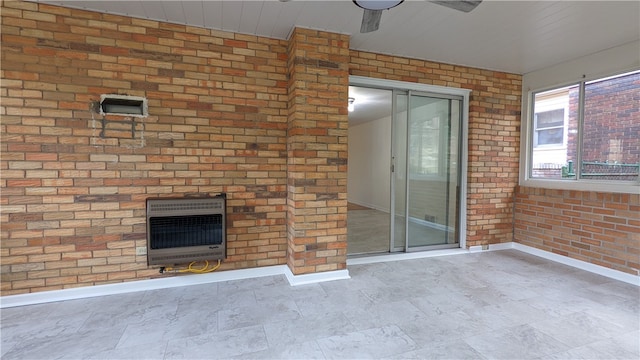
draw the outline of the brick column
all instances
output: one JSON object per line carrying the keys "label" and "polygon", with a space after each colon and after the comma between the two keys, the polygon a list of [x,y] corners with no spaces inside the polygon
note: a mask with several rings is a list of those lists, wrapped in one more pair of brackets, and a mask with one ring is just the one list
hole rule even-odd
{"label": "brick column", "polygon": [[289,102],[287,148],[288,155],[287,192],[288,265],[294,275],[346,269],[347,205],[347,140],[348,120],[347,105],[348,91],[349,37],[345,35],[296,28],[289,41],[289,60],[288,64],[289,80]]}

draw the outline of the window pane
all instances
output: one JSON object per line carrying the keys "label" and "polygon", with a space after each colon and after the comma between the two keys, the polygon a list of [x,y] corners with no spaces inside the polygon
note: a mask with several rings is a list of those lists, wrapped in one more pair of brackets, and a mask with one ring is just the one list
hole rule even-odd
{"label": "window pane", "polygon": [[439,175],[441,171],[441,167],[444,155],[443,150],[444,145],[441,138],[447,129],[446,119],[449,111],[449,100],[444,99],[416,96],[411,98],[412,113],[409,122],[410,131],[409,138],[409,148],[411,155],[409,165],[409,170],[412,175]]}
{"label": "window pane", "polygon": [[577,153],[578,112],[579,98],[579,86],[575,85],[534,94],[534,120],[531,143],[533,147],[531,153],[531,178],[562,179],[575,179],[574,165]]}
{"label": "window pane", "polygon": [[634,73],[592,82],[585,84],[584,121],[582,159],[582,171],[581,178],[586,179],[611,180],[638,180],[638,168],[640,161],[640,73]]}
{"label": "window pane", "polygon": [[563,142],[563,134],[564,128],[556,128],[552,129],[538,130],[538,145],[550,145],[557,144],[561,145]]}
{"label": "window pane", "polygon": [[536,114],[537,123],[536,126],[538,129],[541,128],[551,127],[564,126],[564,109],[559,109],[555,110],[541,112]]}

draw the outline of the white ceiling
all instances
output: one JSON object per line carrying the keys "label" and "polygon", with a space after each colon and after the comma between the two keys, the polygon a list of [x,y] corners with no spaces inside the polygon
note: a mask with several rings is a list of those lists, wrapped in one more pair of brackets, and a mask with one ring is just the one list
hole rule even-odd
{"label": "white ceiling", "polygon": [[486,0],[470,13],[459,12],[424,0],[407,0],[400,5],[383,13],[380,30],[365,34],[358,33],[363,11],[350,0],[319,1],[295,0],[284,2],[275,0],[241,1],[225,0],[158,1],[142,0],[117,1],[39,0],[47,3],[143,18],[274,38],[286,39],[294,27],[312,28],[351,35],[351,49],[361,50],[522,74],[598,52],[616,46],[640,40],[640,1],[508,1]]}

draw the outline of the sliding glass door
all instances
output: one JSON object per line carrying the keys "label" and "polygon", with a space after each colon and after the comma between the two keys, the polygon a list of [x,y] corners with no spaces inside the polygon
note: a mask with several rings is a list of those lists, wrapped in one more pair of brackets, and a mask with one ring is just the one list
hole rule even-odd
{"label": "sliding glass door", "polygon": [[457,96],[394,90],[392,138],[392,183],[391,216],[392,234],[391,247],[392,251],[413,251],[440,248],[459,247],[458,240],[460,208],[461,156],[462,107],[463,99]]}

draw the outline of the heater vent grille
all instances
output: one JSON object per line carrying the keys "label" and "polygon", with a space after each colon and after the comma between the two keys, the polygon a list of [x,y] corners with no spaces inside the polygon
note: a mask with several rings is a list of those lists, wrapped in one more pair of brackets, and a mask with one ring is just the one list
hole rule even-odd
{"label": "heater vent grille", "polygon": [[210,260],[211,258],[207,256],[202,255],[186,254],[181,255],[156,256],[155,255],[154,260],[157,264],[169,264],[183,262],[187,262],[205,260]]}
{"label": "heater vent grille", "polygon": [[204,260],[220,260],[226,258],[226,202],[224,194],[215,197],[201,198],[167,198],[147,199],[147,258],[149,264],[156,264],[169,265]]}
{"label": "heater vent grille", "polygon": [[176,247],[182,247],[206,245],[219,245],[223,243],[222,228],[222,214],[214,214],[210,215],[175,216],[165,217],[150,217],[150,227],[154,230],[151,243],[152,249],[160,249]]}
{"label": "heater vent grille", "polygon": [[150,204],[149,211],[153,212],[158,211],[177,211],[207,209],[221,209],[222,205],[219,200],[215,202],[179,202],[181,203],[174,202],[158,203]]}
{"label": "heater vent grille", "polygon": [[101,96],[99,108],[100,108],[100,114],[105,115],[114,115],[136,117],[148,117],[148,103],[146,98],[142,97],[122,95],[112,94],[103,94]]}

